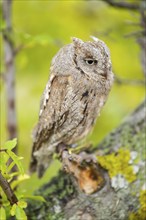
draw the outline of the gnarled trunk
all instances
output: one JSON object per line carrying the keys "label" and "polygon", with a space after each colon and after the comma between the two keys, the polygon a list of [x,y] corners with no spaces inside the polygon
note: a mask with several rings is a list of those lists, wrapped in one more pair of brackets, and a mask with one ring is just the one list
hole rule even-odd
{"label": "gnarled trunk", "polygon": [[145,102],[143,102],[131,115],[127,117],[123,123],[116,129],[109,134],[97,147],[92,150],[96,155],[101,154],[98,157],[98,161],[103,168],[103,172],[106,173],[105,184],[100,190],[90,195],[87,195],[80,190],[73,176],[68,175],[62,171],[48,183],[41,187],[36,193],[37,194],[42,196],[46,199],[47,203],[39,202],[30,202],[27,209],[27,214],[29,219],[53,220],[105,220],[109,219],[116,220],[139,219],[140,220],[145,219],[144,197],[144,172],[145,168],[144,164],[145,142]]}

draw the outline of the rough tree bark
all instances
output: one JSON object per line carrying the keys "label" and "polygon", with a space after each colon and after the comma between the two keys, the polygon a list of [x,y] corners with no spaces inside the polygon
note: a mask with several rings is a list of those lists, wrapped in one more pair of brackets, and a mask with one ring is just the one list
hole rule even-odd
{"label": "rough tree bark", "polygon": [[[98,191],[90,195],[87,195],[81,191],[73,178],[62,171],[59,172],[58,176],[52,179],[51,182],[46,184],[39,189],[35,194],[43,196],[46,199],[47,203],[39,202],[29,202],[27,210],[28,219],[55,220],[106,220],[110,219],[115,220],[122,220],[135,219],[140,220],[145,219],[145,212],[142,198],[140,198],[141,193],[144,188],[144,177],[145,165],[144,161],[145,149],[145,102],[143,102],[120,126],[109,134],[96,148],[91,150],[96,154],[100,153],[107,155],[111,155],[111,152],[116,152],[113,159],[110,163],[116,163],[121,166],[120,170],[117,167],[116,184],[115,183],[114,178],[109,175],[110,168],[105,171],[107,175],[104,187]],[[127,182],[123,177],[129,175],[131,176]],[[127,173],[130,172],[128,167],[133,168],[133,173]],[[124,153],[120,153],[119,149],[122,149]],[[131,155],[127,163],[127,156]],[[120,161],[116,162],[116,157]],[[123,168],[125,164],[126,169]],[[131,177],[135,175],[135,178]],[[123,174],[122,178],[121,172]],[[111,185],[112,182],[113,188]]]}

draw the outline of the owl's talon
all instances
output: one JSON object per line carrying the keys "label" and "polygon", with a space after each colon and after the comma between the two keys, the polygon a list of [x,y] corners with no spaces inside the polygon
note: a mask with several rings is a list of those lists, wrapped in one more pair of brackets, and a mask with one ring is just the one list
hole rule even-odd
{"label": "owl's talon", "polygon": [[82,168],[88,166],[93,165],[91,164],[96,164],[97,162],[97,160],[95,156],[90,154],[88,154],[84,152],[83,152],[78,155],[77,155],[73,153],[70,155],[68,151],[68,150],[65,149],[64,152],[63,150],[61,155],[62,157],[61,159],[63,163],[63,170],[68,173],[74,173],[76,169],[80,169],[82,166]]}
{"label": "owl's talon", "polygon": [[74,163],[75,162],[79,161],[78,160],[78,159],[75,155],[73,158]]}
{"label": "owl's talon", "polygon": [[92,164],[92,163],[96,164],[97,162],[97,157],[96,159],[95,155],[91,154],[88,154],[84,152],[81,152],[79,155],[81,159],[80,163],[84,165],[87,164]]}
{"label": "owl's talon", "polygon": [[[68,151],[67,152],[66,150],[62,152],[62,154],[63,170],[67,173],[76,178],[74,180],[78,182],[79,187],[84,193],[89,194],[93,193],[98,190],[99,190],[103,187],[105,183],[105,179],[103,174],[102,171],[98,165],[96,157],[93,155],[88,154],[84,152],[83,152],[78,155],[74,154],[70,155]],[[96,166],[95,164],[96,161]]]}
{"label": "owl's talon", "polygon": [[70,161],[74,161],[73,160],[72,156],[69,156],[68,160]]}
{"label": "owl's talon", "polygon": [[63,165],[63,170],[66,172],[68,172],[68,169],[66,165]]}

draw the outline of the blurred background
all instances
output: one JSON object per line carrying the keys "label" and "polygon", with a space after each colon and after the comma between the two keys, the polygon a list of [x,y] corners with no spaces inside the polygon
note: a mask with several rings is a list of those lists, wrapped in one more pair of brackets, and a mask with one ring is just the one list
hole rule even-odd
{"label": "blurred background", "polygon": [[[40,98],[48,80],[50,64],[52,58],[63,45],[71,43],[71,37],[78,37],[85,41],[90,40],[90,34],[104,40],[110,49],[113,68],[113,71],[118,78],[132,80],[143,80],[143,74],[140,59],[140,48],[133,36],[130,37],[131,33],[139,30],[139,26],[134,25],[139,22],[139,14],[135,11],[123,10],[111,7],[101,0],[93,1],[73,1],[69,0],[64,1],[36,0],[13,0],[12,7],[12,16],[13,34],[16,45],[22,45],[22,48],[15,58],[16,76],[16,106],[18,125],[18,155],[23,156],[23,162],[26,174],[27,173],[31,152],[31,142],[32,144],[31,134],[34,126],[37,122],[39,109]],[[118,83],[116,81],[109,96],[108,100],[97,122],[94,130],[87,138],[93,145],[97,145],[110,131],[120,124],[124,117],[125,117],[144,99],[144,86],[131,83]],[[36,189],[43,183],[47,181],[59,171],[60,163],[55,159],[51,166],[46,173],[43,179],[39,180],[35,174],[21,186],[26,192]],[[6,118],[6,107],[5,102],[6,98],[4,81],[0,79],[1,104],[1,116],[0,120],[1,126],[1,147],[7,139]],[[1,51],[1,72],[4,72],[4,65],[3,48]],[[2,36],[0,36],[2,44]]]}

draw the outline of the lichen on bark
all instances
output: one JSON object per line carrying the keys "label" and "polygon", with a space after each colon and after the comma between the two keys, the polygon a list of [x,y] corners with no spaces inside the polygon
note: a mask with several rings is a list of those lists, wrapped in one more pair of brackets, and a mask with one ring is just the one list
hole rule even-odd
{"label": "lichen on bark", "polygon": [[111,186],[111,177],[108,173],[108,169],[103,171],[105,177],[106,183],[102,189],[90,195],[87,195],[80,190],[75,180],[72,176],[60,171],[59,174],[48,183],[41,187],[35,194],[43,196],[46,199],[47,203],[39,202],[29,202],[27,210],[28,218],[32,220],[34,219],[51,220],[106,220],[110,218],[113,220],[126,220],[131,219],[137,216],[139,220],[143,219],[144,213],[144,204],[141,203],[141,191],[144,184],[144,175],[145,165],[144,161],[145,145],[145,103],[143,102],[131,115],[127,117],[123,123],[106,137],[101,144],[91,150],[97,156],[99,151],[104,155],[107,156],[113,153],[116,156],[122,147],[131,156],[132,161],[129,160],[129,165],[134,166],[130,163],[135,163],[139,167],[135,175],[135,179],[129,181],[128,185],[122,187],[117,190]]}

